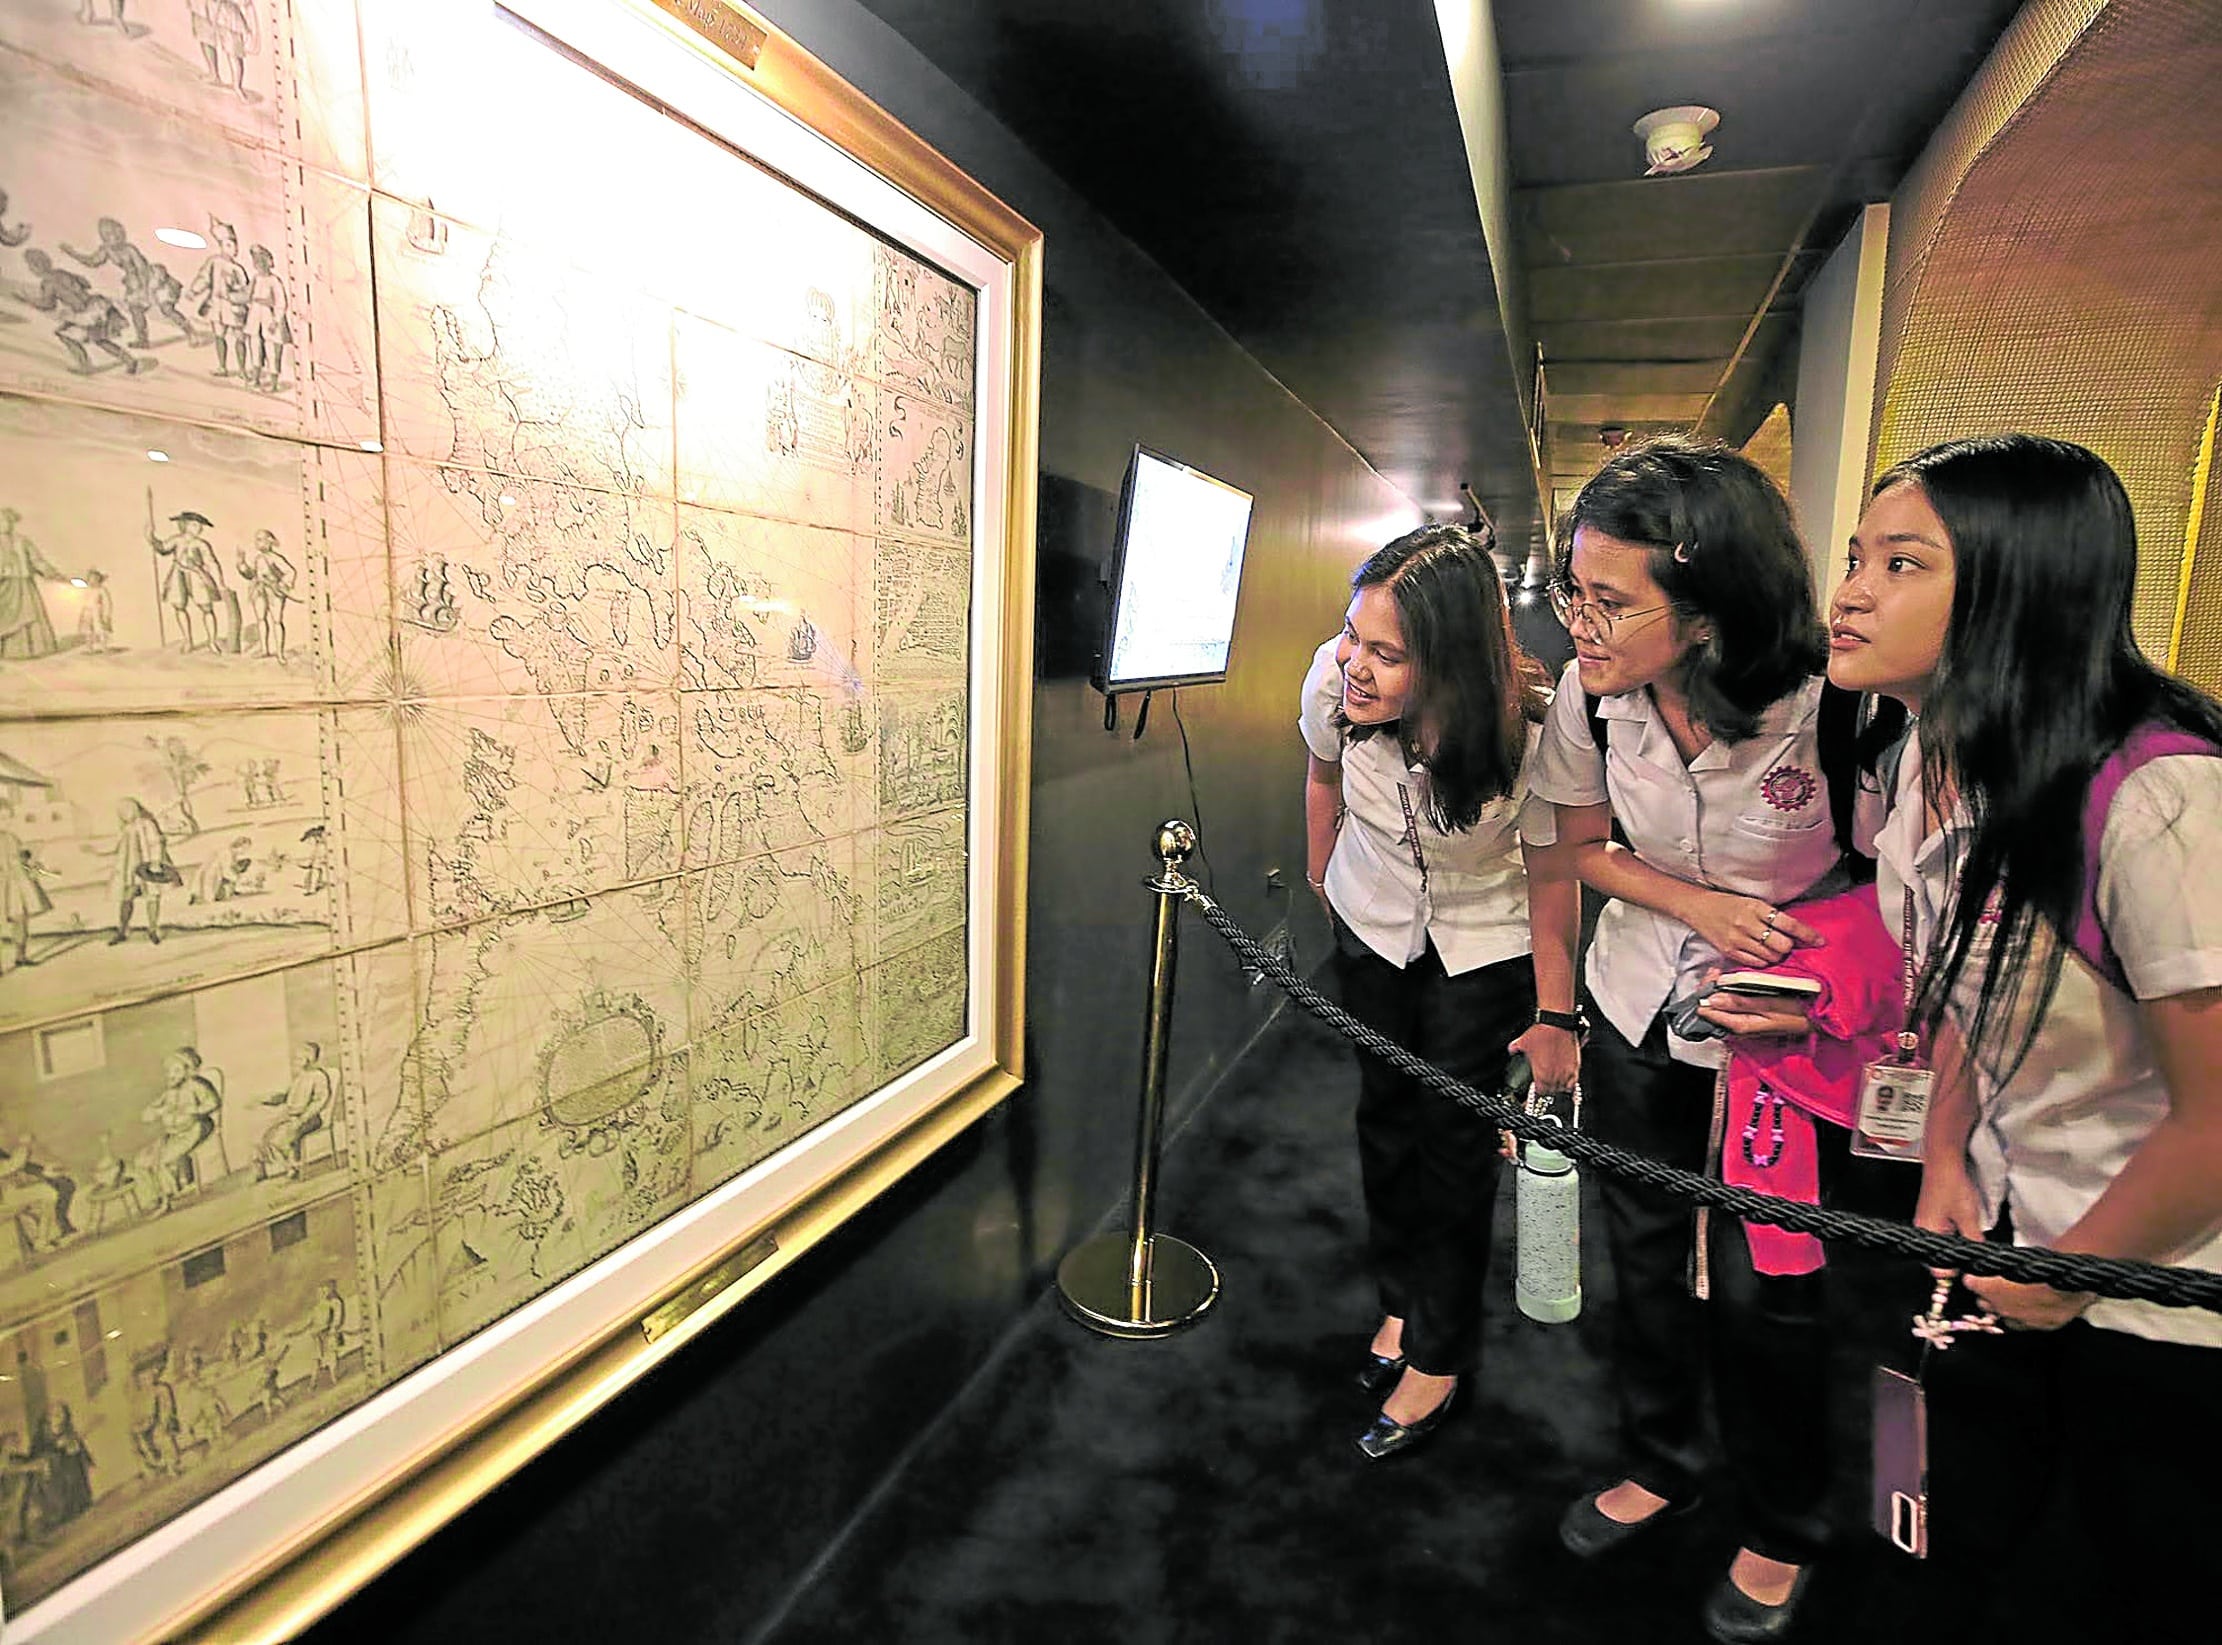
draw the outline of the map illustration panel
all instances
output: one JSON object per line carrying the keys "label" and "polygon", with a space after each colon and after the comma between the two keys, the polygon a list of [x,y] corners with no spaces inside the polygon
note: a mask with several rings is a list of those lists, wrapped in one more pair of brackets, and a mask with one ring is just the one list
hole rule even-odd
{"label": "map illustration panel", "polygon": [[0,154],[29,158],[10,165],[0,272],[0,388],[240,426],[375,450],[380,436],[369,283],[368,194],[360,185],[240,140],[223,129],[66,74],[33,58],[0,49]]}
{"label": "map illustration panel", "polygon": [[862,1102],[967,1029],[978,294],[481,6],[444,1],[0,0],[0,1358],[0,1573],[13,1616],[540,1293]]}

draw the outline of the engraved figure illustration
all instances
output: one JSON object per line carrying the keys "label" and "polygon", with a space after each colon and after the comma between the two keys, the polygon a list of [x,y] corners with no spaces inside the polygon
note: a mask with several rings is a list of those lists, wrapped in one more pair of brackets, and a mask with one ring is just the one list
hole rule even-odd
{"label": "engraved figure illustration", "polygon": [[275,257],[267,246],[255,245],[249,252],[254,271],[249,289],[248,368],[245,374],[252,385],[268,393],[281,391],[285,350],[292,341],[286,282],[275,272]]}
{"label": "engraved figure illustration", "polygon": [[[28,965],[0,973],[0,1028],[89,1009],[149,990],[202,984],[258,966],[302,962],[331,951],[343,929],[371,936],[390,929],[406,893],[398,840],[367,832],[354,845],[349,876],[308,877],[304,831],[388,814],[348,805],[343,789],[364,766],[350,721],[309,712],[9,723],[0,768],[28,781],[0,782],[0,824],[37,853],[47,908],[28,916]],[[361,730],[382,733],[389,768],[392,730],[365,717]],[[252,787],[238,773],[250,761],[256,767]]]}
{"label": "engraved figure illustration", "polygon": [[24,266],[38,279],[35,289],[16,288],[17,298],[37,311],[61,316],[52,333],[66,352],[71,372],[88,377],[97,370],[87,349],[94,348],[130,375],[153,368],[155,361],[132,355],[115,340],[127,324],[123,314],[112,300],[95,290],[81,275],[55,267],[47,251],[35,248],[23,253]]}
{"label": "engraved figure illustration", "polygon": [[[146,538],[155,557],[163,602],[177,623],[180,651],[236,652],[238,636],[238,597],[224,583],[220,557],[206,535],[214,523],[198,511],[186,510],[170,518],[176,530],[165,539],[150,526]],[[147,492],[150,523],[153,514],[152,489]],[[195,614],[200,618],[196,635]]]}
{"label": "engraved figure illustration", "polygon": [[884,245],[874,247],[873,281],[878,369],[884,382],[954,406],[969,407],[973,398],[976,299],[974,293]]}
{"label": "engraved figure illustration", "polygon": [[284,1092],[261,1099],[264,1106],[281,1108],[282,1112],[265,1130],[257,1149],[256,1170],[258,1178],[281,1174],[291,1181],[300,1177],[304,1146],[311,1135],[325,1128],[332,1115],[334,1084],[332,1073],[322,1065],[322,1047],[313,1041],[303,1044],[298,1070]]}
{"label": "engraved figure illustration", "polygon": [[7,191],[0,188],[0,248],[15,248],[23,246],[31,236],[31,224],[25,223],[11,230],[6,222],[9,207]]}
{"label": "engraved figure illustration", "polygon": [[22,518],[14,508],[0,507],[0,658],[33,658],[51,655],[57,648],[56,636],[47,613],[39,584],[67,582],[65,575],[47,562],[30,538],[17,529]]}
{"label": "engraved figure illustration", "polygon": [[30,920],[50,912],[53,905],[41,882],[39,866],[32,848],[6,827],[0,825],[0,927],[4,927],[10,953],[0,953],[0,972],[33,964],[30,952]]}
{"label": "engraved figure illustration", "polygon": [[326,828],[318,823],[303,831],[299,840],[308,848],[303,858],[300,889],[304,896],[322,894],[329,882],[329,851]]}
{"label": "engraved figure illustration", "polygon": [[27,1134],[10,1147],[0,1144],[0,1238],[11,1228],[23,1254],[51,1252],[77,1232],[68,1215],[77,1188],[73,1178],[36,1157],[36,1144]]}
{"label": "engraved figure illustration", "polygon": [[254,51],[258,29],[252,0],[188,0],[192,32],[206,62],[209,83],[227,87],[244,100],[252,96],[245,87],[246,57]]}
{"label": "engraved figure illustration", "polygon": [[970,560],[962,553],[924,548],[918,543],[883,539],[877,545],[873,563],[873,641],[876,674],[884,681],[897,679],[946,684],[962,680],[969,652]]}
{"label": "engraved figure illustration", "polygon": [[201,263],[184,295],[188,307],[214,339],[217,364],[213,375],[248,377],[248,329],[254,278],[238,258],[238,235],[233,225],[211,217],[207,235],[213,246]]}
{"label": "engraved figure illustration", "polygon": [[249,592],[254,607],[256,633],[262,658],[284,659],[286,651],[285,609],[292,596],[296,581],[295,567],[282,553],[276,535],[266,529],[256,531],[251,551],[242,551],[235,569]]}
{"label": "engraved figure illustration", "polygon": [[[203,428],[187,436],[173,424],[73,404],[0,397],[0,520],[12,509],[18,519],[0,530],[0,712],[39,714],[65,700],[76,709],[171,711],[195,704],[288,704],[380,694],[392,671],[391,607],[379,465],[376,456]],[[40,610],[55,635],[50,646],[36,628]],[[11,532],[31,548],[20,555],[6,537]]]}
{"label": "engraved figure illustration", "polygon": [[91,1472],[95,1462],[66,1403],[38,1416],[27,1449],[18,1449],[16,1433],[0,1436],[0,1523],[10,1528],[19,1545],[60,1531],[92,1506]]}
{"label": "engraved figure illustration", "polygon": [[[199,1052],[191,1046],[177,1048],[164,1062],[165,1086],[140,1115],[158,1134],[137,1156],[142,1176],[154,1185],[154,1214],[166,1212],[175,1197],[202,1187],[202,1168],[195,1156],[203,1145],[215,1139],[221,1160],[223,1144],[216,1134],[223,1103],[215,1082],[218,1070],[204,1070]],[[222,1176],[230,1174],[227,1161],[220,1168]]]}
{"label": "engraved figure illustration", "polygon": [[[13,1295],[10,1267],[36,1278],[42,1295],[73,1283],[100,1284],[176,1255],[201,1249],[225,1231],[294,1211],[308,1198],[328,1192],[352,1152],[337,1132],[346,1111],[344,1066],[331,1056],[343,972],[324,962],[0,1037],[0,1064],[32,1074],[29,1088],[0,1095],[0,1127],[13,1130],[38,1122],[37,1142],[26,1135],[0,1164],[0,1214],[12,1214],[23,1242],[19,1260],[0,1242],[0,1305]],[[66,1114],[40,1102],[48,1090],[70,1098]]]}
{"label": "engraved figure illustration", "polygon": [[[15,216],[37,226],[31,242],[0,265],[0,309],[28,323],[0,326],[0,385],[114,407],[356,444],[378,437],[367,214],[357,178],[364,176],[359,73],[351,87],[352,7],[268,7],[212,0],[194,40],[183,0],[168,0],[127,50],[113,30],[88,31],[40,7],[12,6],[0,71],[0,154],[36,156],[38,163],[6,176]],[[222,85],[212,83],[203,47],[215,51]]]}
{"label": "engraved figure illustration", "polygon": [[927,696],[888,696],[881,701],[878,759],[880,811],[884,815],[941,808],[961,801],[964,795],[965,718],[963,696],[951,691]]}
{"label": "engraved figure illustration", "polygon": [[108,888],[116,912],[114,933],[108,942],[118,946],[128,939],[135,908],[143,905],[145,932],[151,944],[161,943],[160,910],[163,889],[183,882],[169,855],[167,837],[157,821],[137,798],[119,801],[116,813],[118,832],[110,851],[115,860]]}
{"label": "engraved figure illustration", "polygon": [[34,1313],[11,1310],[9,1332],[17,1375],[0,1388],[0,1493],[0,1544],[16,1581],[12,1593],[48,1591],[65,1575],[116,1549],[350,1406],[379,1375],[365,1302],[355,1288],[356,1233],[344,1194],[226,1234],[132,1275],[102,1282]]}
{"label": "engraved figure illustration", "polygon": [[238,895],[250,895],[261,889],[261,874],[256,870],[252,835],[237,835],[224,848],[211,854],[195,872],[188,891],[188,904],[224,902]]}
{"label": "engraved figure illustration", "polygon": [[134,346],[142,351],[151,348],[147,317],[150,311],[169,321],[187,343],[197,341],[197,333],[176,307],[183,288],[166,267],[152,261],[132,244],[122,223],[111,217],[101,217],[96,224],[98,243],[91,252],[80,252],[65,242],[62,251],[85,268],[114,267],[123,279],[122,308],[129,314]]}
{"label": "engraved figure illustration", "polygon": [[872,1025],[879,1062],[877,1071],[881,1079],[892,1078],[948,1046],[965,1030],[965,934],[958,930],[882,962],[870,972]]}
{"label": "engraved figure illustration", "polygon": [[87,592],[80,608],[78,629],[79,651],[91,655],[104,655],[116,648],[114,636],[115,611],[113,591],[108,587],[106,573],[97,567],[86,568],[81,579]]}

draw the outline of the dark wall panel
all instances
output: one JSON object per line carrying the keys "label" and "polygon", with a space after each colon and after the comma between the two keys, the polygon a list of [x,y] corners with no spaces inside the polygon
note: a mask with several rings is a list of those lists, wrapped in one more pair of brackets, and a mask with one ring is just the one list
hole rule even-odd
{"label": "dark wall panel", "polygon": [[[1290,895],[1265,889],[1269,868],[1302,893],[1301,746],[1294,728],[1296,692],[1311,649],[1338,621],[1350,567],[1418,515],[1128,243],[915,51],[851,0],[765,0],[763,12],[1047,232],[1039,651],[1032,831],[1029,1081],[1024,1091],[700,1341],[328,1619],[317,1639],[746,1638],[1045,1286],[1060,1253],[1117,1205],[1129,1169],[1148,900],[1139,883],[1155,823],[1191,811],[1174,704],[1159,698],[1142,742],[1101,730],[1101,700],[1086,683],[1100,607],[1093,579],[1111,533],[1128,448],[1139,439],[1255,491],[1258,504],[1229,681],[1181,693],[1213,881],[1238,919],[1260,930],[1290,916]],[[1174,1041],[1173,1121],[1194,1106],[1263,1024],[1269,990],[1253,990],[1201,923],[1189,923]],[[1300,961],[1323,957],[1326,931],[1307,894],[1294,919]]]}

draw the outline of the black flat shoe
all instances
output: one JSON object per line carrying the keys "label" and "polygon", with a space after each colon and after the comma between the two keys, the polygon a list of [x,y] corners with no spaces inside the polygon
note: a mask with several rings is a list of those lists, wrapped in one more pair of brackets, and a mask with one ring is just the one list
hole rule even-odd
{"label": "black flat shoe", "polygon": [[1402,1356],[1382,1356],[1368,1351],[1364,1365],[1357,1374],[1356,1381],[1360,1388],[1377,1399],[1385,1398],[1401,1375],[1406,1363]]}
{"label": "black flat shoe", "polygon": [[1790,1631],[1798,1607],[1814,1569],[1809,1565],[1801,1567],[1787,1598],[1779,1605],[1766,1605],[1741,1591],[1725,1573],[1708,1597],[1702,1615],[1707,1634],[1722,1645],[1759,1645],[1784,1638]]}
{"label": "black flat shoe", "polygon": [[1613,1519],[1598,1506],[1598,1493],[1590,1493],[1573,1503],[1562,1517],[1558,1531],[1561,1544],[1570,1552],[1584,1559],[1600,1557],[1669,1522],[1686,1516],[1700,1504],[1702,1497],[1695,1495],[1683,1501],[1671,1503],[1643,1519],[1628,1524]]}
{"label": "black flat shoe", "polygon": [[1432,1411],[1408,1424],[1399,1423],[1385,1414],[1377,1414],[1371,1426],[1354,1441],[1361,1453],[1370,1460],[1383,1460],[1414,1448],[1435,1432],[1450,1415],[1457,1401],[1461,1383],[1453,1382],[1451,1388]]}

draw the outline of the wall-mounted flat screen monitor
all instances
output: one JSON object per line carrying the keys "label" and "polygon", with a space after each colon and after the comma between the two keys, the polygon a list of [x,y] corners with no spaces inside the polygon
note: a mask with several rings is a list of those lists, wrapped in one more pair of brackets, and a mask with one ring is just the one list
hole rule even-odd
{"label": "wall-mounted flat screen monitor", "polygon": [[1253,502],[1250,493],[1138,444],[1125,479],[1114,560],[1108,629],[1095,684],[1108,694],[1224,680]]}

